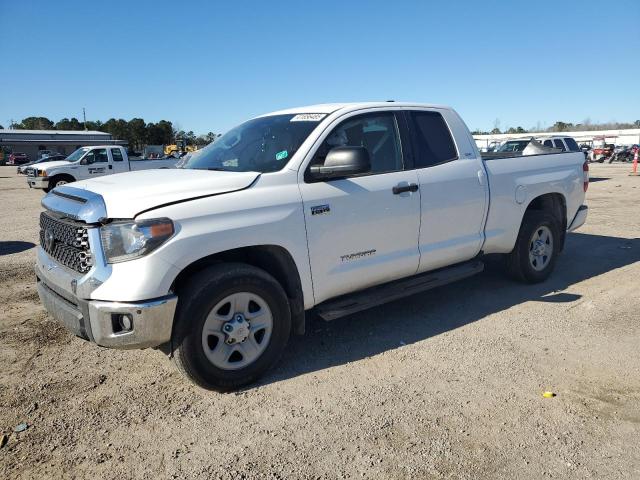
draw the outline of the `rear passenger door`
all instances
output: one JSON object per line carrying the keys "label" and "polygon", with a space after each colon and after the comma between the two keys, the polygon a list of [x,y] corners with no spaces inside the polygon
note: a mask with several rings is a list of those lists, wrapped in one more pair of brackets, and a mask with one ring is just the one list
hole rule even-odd
{"label": "rear passenger door", "polygon": [[488,184],[482,159],[476,154],[477,150],[472,147],[467,128],[457,115],[447,110],[413,110],[407,112],[407,119],[411,133],[414,166],[418,175],[421,204],[421,217],[419,239],[420,260],[419,273],[471,259],[479,253],[484,239],[484,223],[488,205]]}
{"label": "rear passenger door", "polygon": [[112,167],[113,173],[120,173],[125,172],[129,170],[128,166],[123,157],[122,150],[119,148],[111,148],[110,150],[112,161]]}

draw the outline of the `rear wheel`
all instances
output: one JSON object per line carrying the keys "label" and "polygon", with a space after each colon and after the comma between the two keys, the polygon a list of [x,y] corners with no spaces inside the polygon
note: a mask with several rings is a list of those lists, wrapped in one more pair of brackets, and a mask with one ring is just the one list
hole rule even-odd
{"label": "rear wheel", "polygon": [[265,271],[248,265],[227,263],[211,267],[197,274],[181,289],[172,344],[175,363],[178,368],[194,382],[204,388],[225,391],[235,389],[255,381],[279,358],[289,338],[291,323],[289,304],[285,292],[277,281]]}
{"label": "rear wheel", "polygon": [[514,279],[528,283],[537,283],[546,280],[554,269],[559,249],[559,240],[560,240],[558,223],[553,215],[547,212],[533,210],[526,213],[523,220],[514,249],[506,258],[507,270]]}

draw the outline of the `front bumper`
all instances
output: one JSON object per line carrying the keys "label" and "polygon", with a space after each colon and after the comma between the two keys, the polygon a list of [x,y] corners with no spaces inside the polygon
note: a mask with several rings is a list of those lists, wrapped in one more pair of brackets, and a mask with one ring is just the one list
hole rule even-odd
{"label": "front bumper", "polygon": [[32,188],[45,189],[49,187],[49,178],[47,177],[36,177],[28,176],[27,178],[27,182],[30,188]]}
{"label": "front bumper", "polygon": [[112,302],[80,299],[73,294],[48,281],[36,264],[37,290],[41,301],[50,315],[76,335],[104,347],[126,349],[145,348],[157,346],[170,341],[177,300],[177,296],[171,295],[156,299],[137,302]]}

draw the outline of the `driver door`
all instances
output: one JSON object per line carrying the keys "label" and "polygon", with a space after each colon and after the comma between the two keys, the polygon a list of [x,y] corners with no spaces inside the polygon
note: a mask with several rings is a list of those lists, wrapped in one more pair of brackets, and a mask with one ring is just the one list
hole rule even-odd
{"label": "driver door", "polygon": [[314,155],[311,165],[321,165],[329,150],[337,146],[361,146],[367,149],[371,163],[371,172],[346,178],[321,181],[306,180],[300,184],[303,201],[314,293],[316,303],[353,291],[415,274],[419,264],[418,244],[420,215],[420,194],[417,190],[418,178],[415,170],[405,170],[398,121],[394,112],[378,112],[351,116],[332,129]]}
{"label": "driver door", "polygon": [[101,176],[106,174],[109,166],[107,151],[106,149],[93,149],[87,153],[83,159],[83,163],[86,163],[85,167],[86,169],[87,178],[91,178]]}

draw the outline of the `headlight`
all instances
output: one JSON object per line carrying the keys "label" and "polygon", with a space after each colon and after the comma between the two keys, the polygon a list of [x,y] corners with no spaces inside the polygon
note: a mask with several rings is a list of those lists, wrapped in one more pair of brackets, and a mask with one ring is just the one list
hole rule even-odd
{"label": "headlight", "polygon": [[36,172],[37,176],[46,177],[46,172],[45,170],[37,169]]}
{"label": "headlight", "polygon": [[168,217],[148,220],[119,222],[114,222],[100,227],[100,232],[103,250],[107,263],[118,263],[141,257],[156,249],[173,235],[175,229],[172,222]]}

